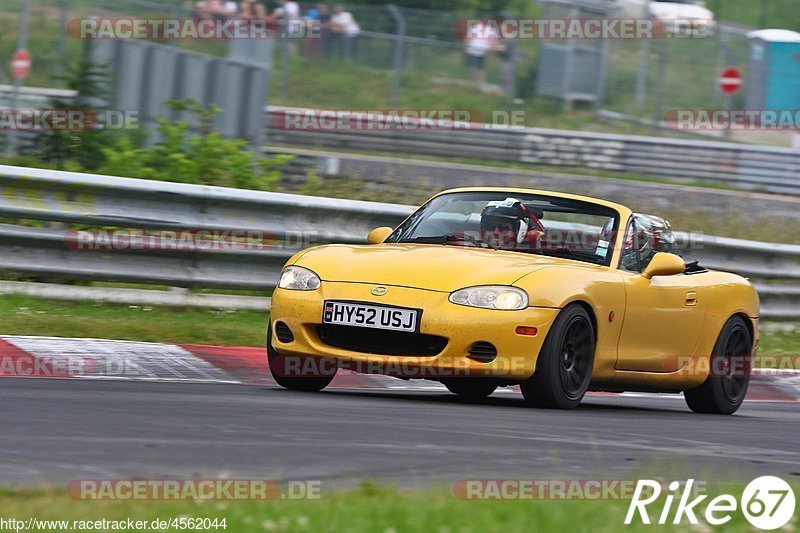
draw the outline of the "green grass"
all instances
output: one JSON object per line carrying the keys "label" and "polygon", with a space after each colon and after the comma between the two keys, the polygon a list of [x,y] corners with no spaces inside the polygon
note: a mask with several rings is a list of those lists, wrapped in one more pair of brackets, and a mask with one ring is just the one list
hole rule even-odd
{"label": "green grass", "polygon": [[1,295],[0,300],[0,315],[3,319],[0,333],[4,334],[103,338],[153,342],[209,344],[239,346],[263,346],[265,341],[265,331],[268,315],[260,312],[187,308],[177,308],[52,300],[36,298],[20,295]]}
{"label": "green grass", "polygon": [[800,357],[800,324],[795,324],[793,329],[789,323],[785,328],[780,328],[778,324],[773,327],[766,323],[766,327],[762,328],[759,353],[763,355],[787,355]]}
{"label": "green grass", "polygon": [[800,31],[800,12],[797,8],[797,0],[706,0],[706,4],[716,15],[718,19],[730,21],[757,27],[776,28],[781,28]]}
{"label": "green grass", "polygon": [[[408,491],[365,483],[356,489],[327,492],[323,489],[319,500],[217,501],[87,501],[71,499],[63,489],[7,490],[0,494],[1,516],[25,520],[32,516],[42,520],[147,520],[186,517],[226,520],[226,531],[268,531],[292,532],[299,531],[404,533],[409,532],[457,533],[495,531],[573,531],[578,532],[629,531],[701,531],[709,529],[701,515],[711,497],[724,493],[740,495],[743,489],[740,485],[708,487],[709,497],[696,508],[703,528],[688,526],[645,526],[636,522],[628,526],[623,524],[630,500],[582,501],[570,500],[548,501],[490,501],[460,500],[447,488]],[[724,527],[725,531],[753,531],[738,510]],[[657,520],[664,501],[655,503],[649,508],[651,519]],[[797,526],[797,516],[793,521],[785,532]]]}
{"label": "green grass", "polygon": [[[518,80],[526,91],[521,102],[511,103],[506,95],[481,92],[468,82],[469,76],[462,64],[461,50],[440,49],[424,62],[417,61],[402,72],[399,98],[392,99],[392,83],[391,54],[383,61],[371,61],[367,58],[346,65],[335,59],[317,60],[301,57],[291,58],[287,73],[278,53],[270,92],[270,104],[277,105],[348,110],[427,109],[442,110],[469,110],[480,122],[499,123],[502,119],[494,116],[496,111],[521,112],[523,126],[573,130],[586,130],[637,135],[653,135],[653,127],[635,122],[609,121],[596,116],[590,104],[577,105],[568,112],[560,99],[533,95],[534,80]],[[666,80],[664,112],[671,109],[714,108],[716,89],[715,59],[717,54],[717,42],[703,39],[701,43],[669,42],[670,57]],[[604,107],[651,118],[653,105],[653,84],[648,85],[648,98],[641,112],[632,109],[640,42],[615,43],[609,71],[611,77]],[[487,81],[497,83],[499,60],[490,56],[487,60]],[[664,129],[659,135],[678,138],[699,138],[694,134]],[[517,70],[519,77],[525,76],[526,69],[534,69],[536,62],[531,58],[528,64],[519,64]],[[650,69],[655,70],[658,59],[651,52]],[[520,46],[537,46],[526,42]]]}

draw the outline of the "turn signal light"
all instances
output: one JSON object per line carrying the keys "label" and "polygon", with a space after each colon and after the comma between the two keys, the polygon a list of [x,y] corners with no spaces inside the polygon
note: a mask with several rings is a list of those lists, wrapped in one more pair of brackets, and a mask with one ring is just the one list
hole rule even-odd
{"label": "turn signal light", "polygon": [[535,327],[525,326],[517,326],[516,329],[516,333],[520,335],[536,336],[539,330]]}

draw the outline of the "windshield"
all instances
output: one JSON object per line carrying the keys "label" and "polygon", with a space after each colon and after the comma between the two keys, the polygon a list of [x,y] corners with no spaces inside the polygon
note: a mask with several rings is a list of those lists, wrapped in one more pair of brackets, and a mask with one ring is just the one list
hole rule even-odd
{"label": "windshield", "polygon": [[385,242],[390,243],[417,243],[475,247],[563,257],[603,265],[609,264],[613,247],[611,243],[619,224],[619,215],[615,209],[588,202],[551,196],[501,192],[465,192],[446,194],[435,198],[423,206],[392,233]]}

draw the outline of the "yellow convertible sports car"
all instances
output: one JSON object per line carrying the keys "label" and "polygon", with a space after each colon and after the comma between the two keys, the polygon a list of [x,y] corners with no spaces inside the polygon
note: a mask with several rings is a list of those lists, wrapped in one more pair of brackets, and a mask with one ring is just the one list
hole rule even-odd
{"label": "yellow convertible sports car", "polygon": [[294,390],[320,390],[329,384],[338,369],[439,381],[455,394],[473,398],[488,396],[500,386],[519,385],[525,400],[535,406],[562,408],[577,407],[587,391],[683,392],[689,407],[696,412],[731,414],[740,407],[747,390],[751,360],[758,346],[758,294],[747,280],[735,274],[708,270],[675,254],[679,247],[669,223],[655,216],[641,215],[612,202],[574,195],[508,188],[470,188],[446,191],[432,198],[395,229],[384,227],[371,231],[366,245],[323,245],[298,252],[286,263],[273,296],[267,344],[269,366],[278,385]]}

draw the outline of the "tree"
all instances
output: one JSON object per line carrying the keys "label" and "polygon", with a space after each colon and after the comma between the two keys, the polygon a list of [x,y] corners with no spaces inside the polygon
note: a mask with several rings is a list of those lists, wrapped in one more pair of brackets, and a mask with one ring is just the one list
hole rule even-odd
{"label": "tree", "polygon": [[44,132],[37,138],[37,149],[46,164],[57,169],[64,169],[70,161],[70,165],[93,171],[103,163],[103,151],[115,141],[112,133],[102,129],[102,119],[104,111],[107,107],[109,97],[108,86],[110,78],[106,65],[96,65],[91,58],[91,40],[84,40],[82,50],[77,64],[69,69],[63,78],[68,88],[76,92],[72,97],[53,97],[50,102],[51,109],[59,111],[81,113],[83,120],[78,129],[52,129]]}

